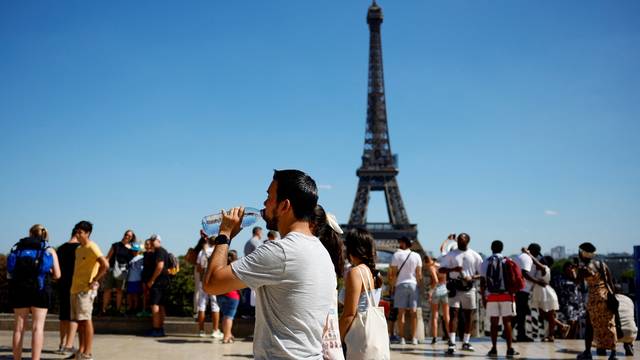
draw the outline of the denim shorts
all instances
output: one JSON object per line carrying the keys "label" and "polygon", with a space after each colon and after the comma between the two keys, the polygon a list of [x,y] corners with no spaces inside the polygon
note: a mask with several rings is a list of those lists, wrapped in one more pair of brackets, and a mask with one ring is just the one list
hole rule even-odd
{"label": "denim shorts", "polygon": [[394,308],[409,308],[413,309],[417,308],[418,304],[418,291],[417,284],[413,283],[404,283],[396,286],[394,297]]}
{"label": "denim shorts", "polygon": [[224,318],[234,319],[239,302],[239,300],[228,297],[224,295],[219,295],[221,296],[217,296],[217,301],[220,308],[220,312]]}

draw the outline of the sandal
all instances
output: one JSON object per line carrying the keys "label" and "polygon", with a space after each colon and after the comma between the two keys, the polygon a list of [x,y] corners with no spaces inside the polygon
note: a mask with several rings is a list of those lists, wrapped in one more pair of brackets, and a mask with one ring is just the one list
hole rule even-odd
{"label": "sandal", "polygon": [[234,342],[233,338],[228,338],[230,339],[223,339],[222,342],[224,344],[233,344]]}
{"label": "sandal", "polygon": [[567,324],[566,324],[561,328],[561,332],[563,339],[567,339],[568,336],[571,329],[571,326]]}

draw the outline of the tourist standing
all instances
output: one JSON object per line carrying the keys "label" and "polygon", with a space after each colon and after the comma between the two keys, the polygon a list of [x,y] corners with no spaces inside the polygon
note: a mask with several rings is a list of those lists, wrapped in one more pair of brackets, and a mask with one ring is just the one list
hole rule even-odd
{"label": "tourist standing", "polygon": [[109,263],[109,271],[103,284],[103,292],[102,315],[106,314],[112,298],[112,291],[115,290],[116,294],[116,307],[113,312],[121,315],[125,312],[122,308],[123,293],[124,285],[126,281],[126,274],[127,266],[133,257],[130,251],[132,243],[136,241],[135,233],[131,230],[126,230],[121,240],[112,244],[106,257]]}
{"label": "tourist standing", "polygon": [[146,334],[153,337],[165,337],[164,326],[166,298],[166,290],[169,285],[168,267],[169,263],[169,257],[168,253],[161,245],[161,237],[154,233],[150,238],[154,251],[153,253],[154,265],[152,265],[153,272],[147,282],[147,286],[149,290],[149,300],[151,308],[152,320],[152,329]]}
{"label": "tourist standing", "polygon": [[570,331],[566,338],[576,339],[580,329],[584,329],[584,320],[586,316],[585,301],[581,284],[577,284],[575,280],[576,276],[575,272],[577,267],[572,261],[566,261],[563,266],[563,272],[554,278],[552,286],[556,291],[560,309],[557,313],[558,319],[570,325]]}
{"label": "tourist standing", "polygon": [[61,275],[60,268],[56,252],[53,248],[48,246],[48,233],[44,225],[36,224],[30,228],[28,237],[21,239],[12,249],[7,262],[7,268],[9,277],[9,301],[14,313],[15,322],[12,345],[14,359],[21,359],[25,327],[30,313],[32,317],[32,328],[31,351],[32,359],[39,360],[43,346],[45,321],[48,310],[51,305],[52,290],[51,285],[51,277],[58,279]]}
{"label": "tourist standing", "polygon": [[467,351],[475,351],[470,342],[470,334],[472,322],[472,314],[477,308],[477,291],[475,287],[475,280],[480,278],[482,259],[478,253],[468,247],[470,240],[470,236],[465,233],[460,233],[457,238],[458,247],[450,252],[443,258],[439,272],[441,273],[448,274],[448,287],[451,291],[455,291],[455,295],[449,297],[449,304],[452,315],[449,326],[449,345],[447,353],[452,354],[456,351],[455,344],[457,324],[460,309],[464,313],[465,325],[462,350]]}
{"label": "tourist standing", "polygon": [[[198,299],[198,315],[199,337],[205,337],[204,323],[205,321],[205,314],[207,307],[209,303],[211,310],[212,328],[211,337],[218,339],[223,338],[223,333],[219,330],[220,308],[215,295],[210,295],[205,292],[202,287],[201,281],[197,290],[199,292]],[[203,278],[207,268],[209,260],[215,247],[208,244],[206,242],[198,255],[197,262],[197,271],[201,274],[201,278]]]}
{"label": "tourist standing", "polygon": [[592,343],[595,338],[599,348],[611,351],[609,359],[616,359],[615,349],[617,338],[614,313],[607,305],[607,299],[609,295],[613,293],[613,285],[609,269],[604,262],[600,261],[594,259],[596,252],[595,246],[588,242],[584,242],[579,247],[579,257],[580,261],[577,276],[578,282],[586,281],[588,286],[587,318],[587,326],[585,338],[585,348],[584,352],[578,355],[578,359],[592,359],[591,350]]}
{"label": "tourist standing", "polygon": [[92,320],[93,303],[100,285],[99,281],[105,276],[109,268],[109,264],[97,244],[90,239],[90,235],[94,226],[88,221],[82,221],[75,225],[74,231],[80,244],[76,250],[73,279],[71,289],[71,319],[78,323],[79,343],[79,348],[75,359],[84,360],[92,359],[92,346],[94,330]]}
{"label": "tourist standing", "polygon": [[244,250],[244,256],[247,256],[252,253],[255,249],[261,245],[262,245],[263,241],[261,240],[262,236],[262,228],[258,226],[257,226],[252,229],[252,237],[245,243]]}
{"label": "tourist standing", "polygon": [[133,314],[136,314],[140,309],[140,298],[143,292],[142,281],[142,276],[144,261],[144,257],[141,253],[141,246],[135,241],[131,246],[131,253],[133,257],[128,264],[127,268],[126,285],[128,311]]}
{"label": "tourist standing", "polygon": [[156,266],[155,261],[154,248],[152,239],[146,239],[144,243],[143,264],[142,276],[141,277],[143,289],[143,307],[141,312],[136,315],[140,317],[144,317],[151,316],[149,304],[150,300],[149,288],[147,285],[153,274]]}
{"label": "tourist standing", "polygon": [[[554,289],[549,285],[551,272],[550,268],[553,264],[553,259],[549,256],[544,256],[541,262],[536,257],[531,257],[536,268],[536,276],[532,292],[531,307],[539,310],[548,324],[548,334],[540,341],[545,342],[553,342],[556,325],[560,327],[563,337],[566,338],[570,330],[570,326],[559,321],[556,316],[556,312],[560,309],[557,295]],[[529,251],[522,248],[523,252]]]}
{"label": "tourist standing", "polygon": [[438,272],[441,265],[428,255],[425,255],[425,266],[430,278],[430,290],[428,293],[428,300],[431,305],[431,333],[433,337],[431,344],[436,344],[437,340],[439,313],[439,308],[442,307],[442,314],[444,322],[444,326],[443,333],[446,334],[449,326],[449,315],[448,292],[446,285],[446,275]]}
{"label": "tourist standing", "polygon": [[[375,299],[373,295],[374,289],[380,289],[382,282],[380,278],[373,274],[377,274],[375,267],[376,252],[374,239],[368,231],[364,229],[353,229],[347,233],[345,244],[347,256],[351,265],[350,269],[345,277],[345,292],[343,312],[339,320],[339,325],[341,340],[346,346],[346,358],[349,359],[357,358],[363,344],[349,342],[350,339],[348,335],[354,320],[356,319],[357,313],[366,311],[370,306],[377,307],[379,299]],[[379,346],[388,348],[388,343],[378,344]],[[386,334],[386,329],[384,328],[379,330]],[[365,327],[364,330],[372,330]]]}
{"label": "tourist standing", "polygon": [[520,342],[531,342],[534,340],[526,335],[526,317],[531,315],[531,312],[529,304],[530,296],[535,280],[535,270],[532,258],[533,256],[538,257],[540,256],[541,248],[537,243],[532,243],[527,248],[528,252],[523,252],[516,257],[515,259],[519,266],[526,281],[526,285],[523,289],[516,293],[516,319],[517,341]]}
{"label": "tourist standing", "polygon": [[[234,338],[232,331],[233,322],[240,299],[240,295],[238,290],[234,290],[217,296],[219,306],[222,317],[223,338],[222,343],[229,344],[234,342]],[[228,265],[238,260],[238,256],[236,250],[230,250],[228,254]]]}
{"label": "tourist standing", "polygon": [[211,294],[222,294],[249,286],[257,291],[257,306],[253,346],[255,359],[322,359],[322,334],[324,322],[333,302],[337,282],[331,257],[318,238],[312,234],[311,227],[318,198],[316,183],[310,176],[298,170],[275,170],[273,179],[267,191],[268,195],[264,203],[263,216],[269,230],[276,230],[284,236],[280,240],[267,242],[248,255],[227,266],[229,244],[239,231],[244,211],[242,207],[223,212],[219,235],[215,239],[215,247],[204,282],[205,291]]}
{"label": "tourist standing", "polygon": [[77,329],[77,322],[71,320],[71,316],[70,305],[71,307],[70,293],[74,271],[75,259],[75,253],[77,248],[80,244],[76,237],[75,231],[72,231],[72,235],[68,242],[64,243],[57,249],[57,253],[59,261],[61,276],[57,283],[59,304],[60,303],[59,314],[60,343],[57,354],[69,356],[75,352],[73,345]]}
{"label": "tourist standing", "polygon": [[502,253],[504,245],[500,240],[494,240],[491,245],[492,255],[483,262],[481,268],[481,291],[485,304],[486,311],[490,319],[490,327],[492,347],[487,356],[492,357],[497,357],[497,346],[498,328],[501,317],[504,328],[504,333],[506,337],[507,347],[506,356],[509,358],[520,354],[512,348],[512,318],[515,314],[515,310],[514,294],[509,292],[505,280],[505,264],[506,260]]}
{"label": "tourist standing", "polygon": [[397,327],[401,345],[405,344],[404,330],[407,312],[410,320],[412,344],[417,346],[418,342],[416,335],[417,329],[417,309],[419,297],[419,285],[422,281],[422,261],[420,255],[411,250],[412,240],[406,237],[402,237],[398,239],[399,249],[394,254],[389,269],[389,284],[391,284],[391,291],[394,295],[394,308],[398,309]]}

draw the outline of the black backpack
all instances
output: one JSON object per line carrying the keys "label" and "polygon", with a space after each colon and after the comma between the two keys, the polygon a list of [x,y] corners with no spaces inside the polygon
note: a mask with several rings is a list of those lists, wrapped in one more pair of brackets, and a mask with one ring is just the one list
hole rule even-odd
{"label": "black backpack", "polygon": [[487,265],[486,276],[487,290],[491,293],[503,293],[507,291],[505,287],[504,276],[504,263],[503,259],[495,255],[493,255],[487,259],[488,263]]}

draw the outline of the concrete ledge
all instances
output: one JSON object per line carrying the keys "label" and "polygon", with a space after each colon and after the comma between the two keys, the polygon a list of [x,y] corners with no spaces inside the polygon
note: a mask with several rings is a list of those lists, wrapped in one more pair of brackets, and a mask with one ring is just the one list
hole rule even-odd
{"label": "concrete ledge", "polygon": [[[107,334],[140,335],[145,333],[151,326],[151,318],[123,317],[101,317],[93,316],[93,322],[96,333]],[[165,321],[165,332],[168,334],[198,334],[198,324],[193,318],[183,317],[167,317]],[[254,320],[250,319],[238,319],[234,320],[232,332],[237,338],[244,338],[252,336],[254,328]],[[15,324],[13,314],[0,314],[0,330],[5,330],[12,331]],[[59,323],[58,316],[54,314],[49,314],[45,324],[45,331],[58,331],[59,327]],[[205,323],[205,331],[211,331],[211,321]],[[31,327],[30,322],[27,327]]]}

